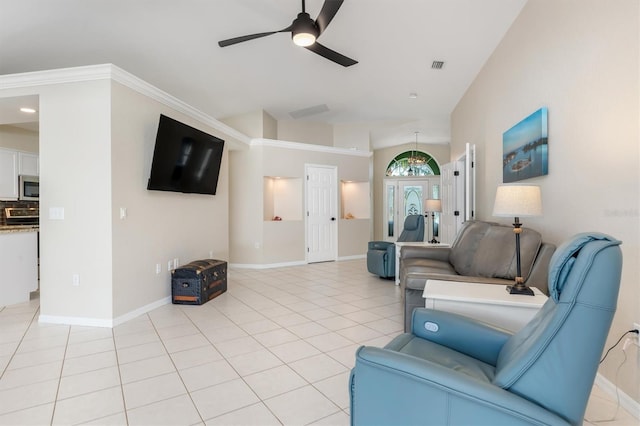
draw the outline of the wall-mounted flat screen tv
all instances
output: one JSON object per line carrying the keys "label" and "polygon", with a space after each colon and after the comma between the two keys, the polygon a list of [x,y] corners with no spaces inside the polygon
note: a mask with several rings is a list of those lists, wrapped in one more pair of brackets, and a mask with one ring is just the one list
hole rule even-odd
{"label": "wall-mounted flat screen tv", "polygon": [[211,135],[168,117],[160,115],[150,175],[147,188],[149,190],[169,191],[187,193],[210,194],[215,196],[218,182],[224,144],[224,140]]}

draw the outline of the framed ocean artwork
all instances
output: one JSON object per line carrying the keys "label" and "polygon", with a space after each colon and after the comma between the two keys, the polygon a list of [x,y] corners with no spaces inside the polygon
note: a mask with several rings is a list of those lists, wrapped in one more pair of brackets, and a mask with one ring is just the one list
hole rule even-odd
{"label": "framed ocean artwork", "polygon": [[548,174],[548,126],[547,122],[548,114],[547,107],[542,107],[503,133],[503,183],[509,183],[540,176]]}

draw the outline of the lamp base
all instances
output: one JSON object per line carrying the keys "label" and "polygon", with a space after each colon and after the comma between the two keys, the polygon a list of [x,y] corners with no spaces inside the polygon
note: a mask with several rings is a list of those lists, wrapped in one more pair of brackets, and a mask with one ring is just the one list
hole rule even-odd
{"label": "lamp base", "polygon": [[506,285],[506,290],[511,294],[516,294],[534,296],[534,293],[532,289],[523,285],[508,285],[507,287]]}

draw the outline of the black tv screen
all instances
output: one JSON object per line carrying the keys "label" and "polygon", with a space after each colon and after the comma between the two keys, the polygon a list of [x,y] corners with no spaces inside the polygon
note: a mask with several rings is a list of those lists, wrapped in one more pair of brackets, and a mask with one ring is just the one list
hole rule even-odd
{"label": "black tv screen", "polygon": [[171,191],[175,192],[207,194],[215,195],[218,181],[224,145],[223,140],[161,114],[160,117],[150,175],[147,190]]}

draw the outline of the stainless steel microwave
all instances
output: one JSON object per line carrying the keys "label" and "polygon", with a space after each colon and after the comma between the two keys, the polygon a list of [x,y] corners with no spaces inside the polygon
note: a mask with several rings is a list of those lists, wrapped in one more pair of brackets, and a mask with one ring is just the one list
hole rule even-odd
{"label": "stainless steel microwave", "polygon": [[19,175],[19,199],[24,200],[39,201],[39,176]]}

